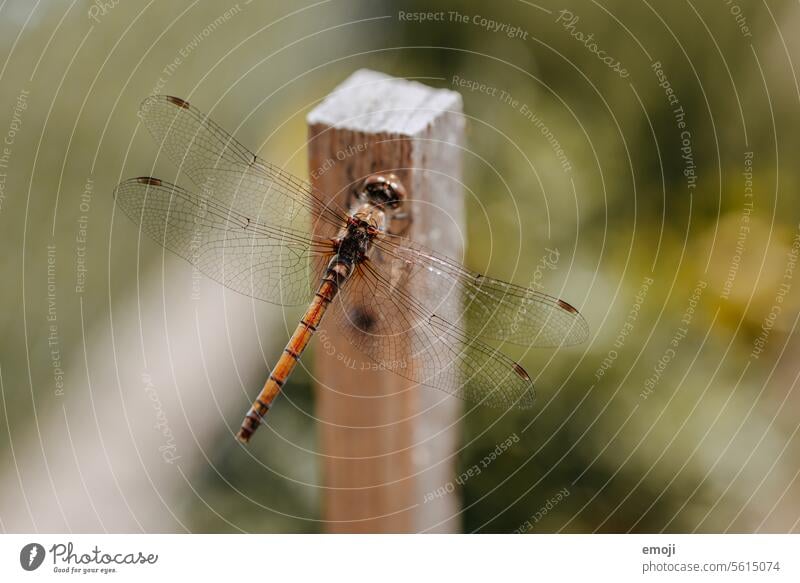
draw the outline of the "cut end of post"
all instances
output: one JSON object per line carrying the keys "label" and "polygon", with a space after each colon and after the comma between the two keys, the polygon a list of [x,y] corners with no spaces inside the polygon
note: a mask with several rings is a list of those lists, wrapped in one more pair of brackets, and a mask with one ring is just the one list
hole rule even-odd
{"label": "cut end of post", "polygon": [[447,126],[448,132],[463,130],[462,99],[458,92],[447,89],[436,89],[414,81],[392,77],[383,73],[366,69],[360,69],[351,75],[306,116],[309,126],[321,125],[371,134],[384,134],[408,136],[419,136],[439,120],[444,112],[456,113],[457,121],[450,120]]}

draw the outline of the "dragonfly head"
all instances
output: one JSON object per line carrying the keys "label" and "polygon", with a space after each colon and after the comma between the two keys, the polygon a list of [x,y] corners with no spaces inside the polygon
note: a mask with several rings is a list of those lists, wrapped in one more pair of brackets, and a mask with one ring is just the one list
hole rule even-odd
{"label": "dragonfly head", "polygon": [[368,176],[364,181],[362,187],[362,192],[360,198],[377,206],[384,206],[392,210],[397,209],[407,198],[406,190],[396,175],[392,173],[386,174],[379,173]]}
{"label": "dragonfly head", "polygon": [[410,216],[405,204],[408,199],[407,191],[396,174],[392,173],[377,173],[369,176],[365,179],[357,195],[360,202],[368,204],[385,211],[388,219],[388,231],[393,234],[402,234],[410,223]]}

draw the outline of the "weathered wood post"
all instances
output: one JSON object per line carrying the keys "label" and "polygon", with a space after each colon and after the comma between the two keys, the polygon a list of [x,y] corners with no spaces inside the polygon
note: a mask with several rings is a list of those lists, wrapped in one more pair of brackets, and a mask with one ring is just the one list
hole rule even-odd
{"label": "weathered wood post", "polygon": [[[419,387],[392,372],[363,370],[351,364],[369,361],[329,326],[323,325],[325,338],[317,346],[314,372],[318,380],[317,408],[324,478],[323,515],[329,532],[451,532],[459,530],[459,498],[453,487],[459,403],[431,388]],[[461,150],[464,134],[461,95],[455,93],[361,69],[350,76],[308,115],[310,172],[313,185],[346,207],[351,191],[371,172],[396,172],[409,193],[411,220],[405,236],[460,260],[463,250],[463,198],[461,184]],[[437,489],[445,495],[432,496]]]}

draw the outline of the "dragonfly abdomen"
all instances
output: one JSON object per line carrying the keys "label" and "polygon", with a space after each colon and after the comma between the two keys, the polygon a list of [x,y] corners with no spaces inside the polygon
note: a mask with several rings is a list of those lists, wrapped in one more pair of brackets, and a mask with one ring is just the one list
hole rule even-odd
{"label": "dragonfly abdomen", "polygon": [[236,438],[243,443],[248,443],[253,434],[261,423],[281,389],[296,366],[301,356],[317,329],[328,306],[338,292],[340,287],[348,278],[352,270],[352,265],[334,258],[331,262],[313,300],[304,314],[264,386],[245,417]]}

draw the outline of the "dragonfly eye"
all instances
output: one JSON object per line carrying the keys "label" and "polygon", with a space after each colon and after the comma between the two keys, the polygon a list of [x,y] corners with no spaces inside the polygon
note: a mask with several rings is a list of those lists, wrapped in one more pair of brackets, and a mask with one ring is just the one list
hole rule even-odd
{"label": "dragonfly eye", "polygon": [[407,200],[407,193],[405,188],[399,178],[395,174],[391,174],[387,177],[388,181],[388,185],[393,194],[394,195],[390,201],[392,208],[396,208],[401,203]]}
{"label": "dragonfly eye", "polygon": [[363,197],[375,204],[384,205],[392,209],[396,209],[401,203],[407,199],[407,193],[398,176],[392,173],[387,174],[374,174],[367,177],[364,182],[362,187]]}

